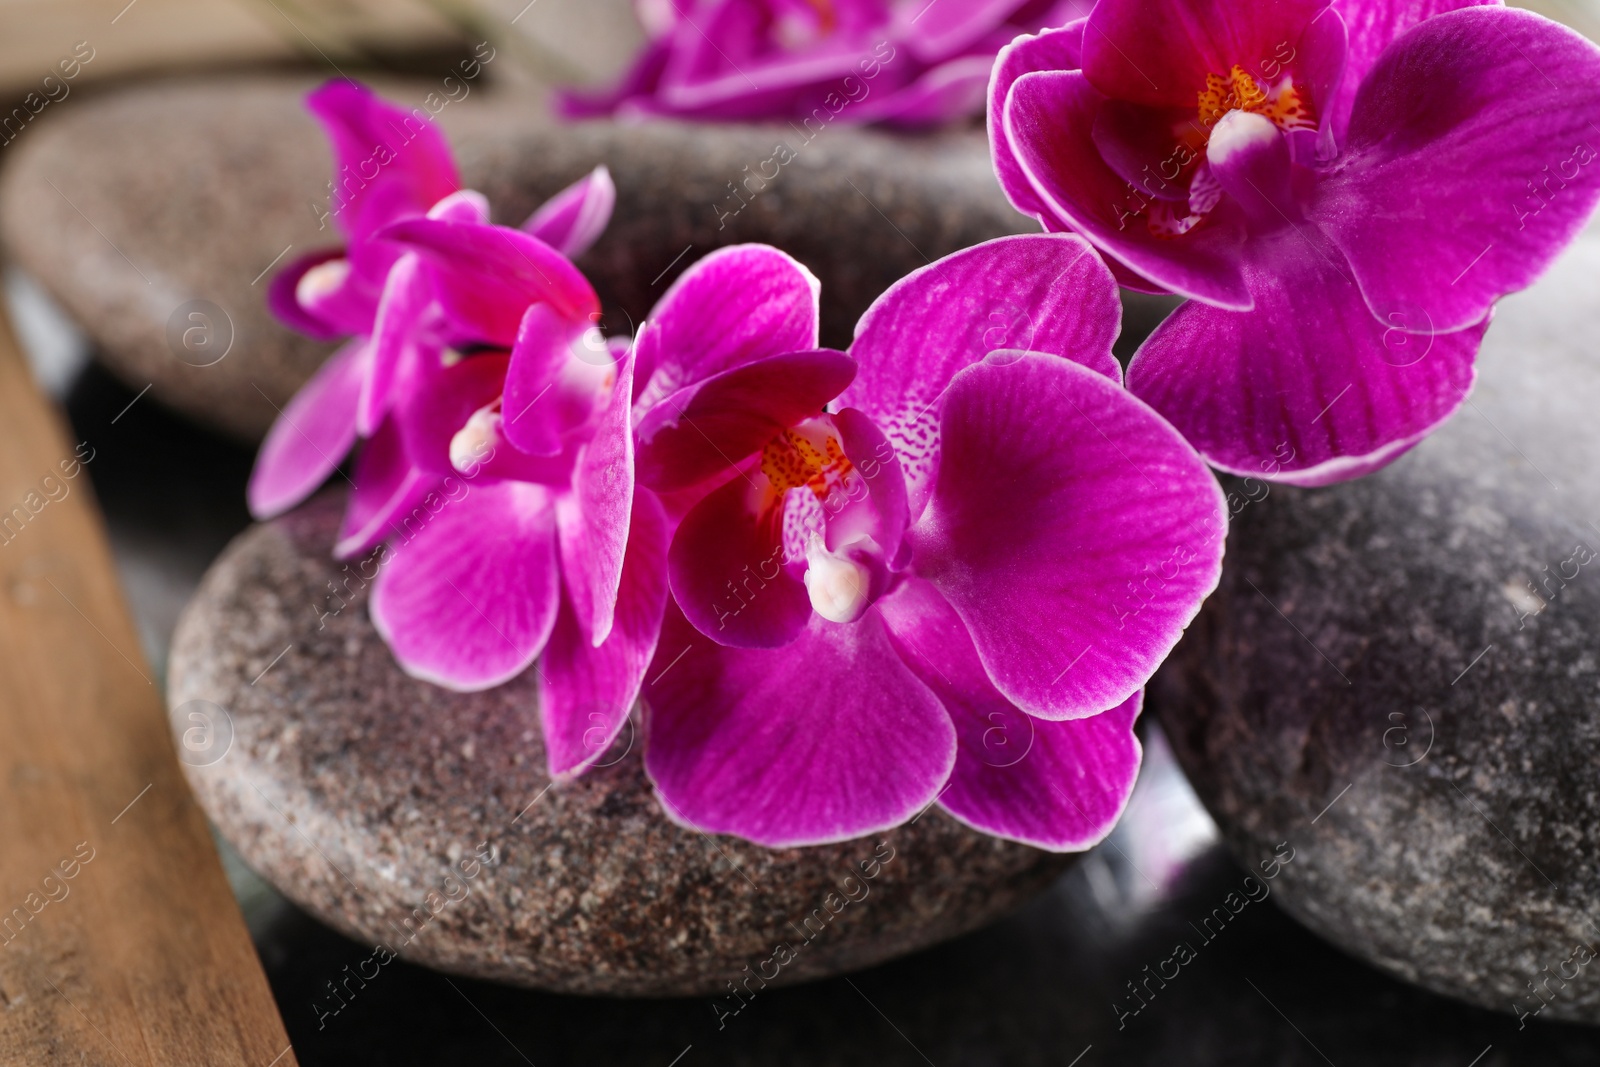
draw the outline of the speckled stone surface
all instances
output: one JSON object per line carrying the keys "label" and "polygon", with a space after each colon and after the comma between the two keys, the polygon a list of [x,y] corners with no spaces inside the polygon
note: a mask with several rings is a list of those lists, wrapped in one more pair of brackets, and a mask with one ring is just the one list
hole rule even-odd
{"label": "speckled stone surface", "polygon": [[[11,148],[0,190],[0,236],[11,256],[45,285],[97,342],[103,359],[136,391],[153,382],[151,395],[243,440],[259,440],[280,408],[332,348],[294,335],[269,317],[263,301],[271,265],[338,242],[330,226],[319,231],[315,203],[325,204],[330,159],[319,129],[300,106],[312,78],[211,77],[132,88],[76,104]],[[498,221],[516,225],[547,197],[601,162],[611,167],[619,190],[612,227],[580,262],[607,305],[606,331],[630,332],[680,271],[719,245],[754,241],[776,244],[805,262],[822,279],[824,342],[845,347],[859,313],[892,281],[929,261],[979,241],[1034,227],[1008,207],[993,177],[981,128],[919,138],[848,128],[589,124],[555,127],[539,103],[480,91],[438,113],[469,185],[489,195]],[[382,86],[396,102],[421,104],[432,84]],[[188,334],[195,349],[180,353],[184,331],[210,325],[218,341],[201,351],[202,332]],[[207,324],[189,318],[191,301],[206,301]],[[219,362],[201,366],[213,357],[229,329],[233,345]]]}
{"label": "speckled stone surface", "polygon": [[[1600,478],[1599,235],[1592,229],[1534,289],[1503,301],[1486,339],[1472,400],[1440,431],[1382,473],[1351,483],[1311,491],[1275,486],[1265,498],[1243,503],[1231,526],[1222,585],[1154,687],[1151,697],[1183,766],[1239,857],[1259,856],[1286,840],[1297,854],[1275,883],[1279,903],[1330,941],[1408,980],[1501,1011],[1600,1023],[1600,822]],[[1237,502],[1261,495],[1260,483],[1233,483]]]}
{"label": "speckled stone surface", "polygon": [[[299,904],[353,938],[448,971],[561,991],[650,995],[716,994],[756,970],[780,984],[863,967],[973,929],[1013,909],[1063,870],[1068,859],[975,833],[935,810],[894,831],[831,846],[771,851],[732,838],[713,838],[669,822],[653,797],[632,728],[602,762],[612,764],[571,783],[551,785],[546,773],[532,672],[489,692],[461,696],[409,678],[398,669],[367,618],[359,564],[347,572],[329,557],[342,498],[329,492],[290,515],[242,534],[214,565],[178,626],[169,661],[169,704],[192,786],[211,818],[250,864]],[[794,961],[775,968],[773,951],[784,941],[798,949]],[[329,593],[330,583],[351,590],[342,609]],[[863,860],[877,877],[859,877]]]}

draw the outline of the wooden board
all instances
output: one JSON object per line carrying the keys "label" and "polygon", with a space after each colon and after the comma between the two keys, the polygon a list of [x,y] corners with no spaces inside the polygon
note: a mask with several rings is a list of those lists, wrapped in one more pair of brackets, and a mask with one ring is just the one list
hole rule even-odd
{"label": "wooden board", "polygon": [[163,702],[122,599],[88,476],[95,456],[118,447],[114,426],[85,428],[81,444],[39,394],[0,312],[0,1064],[287,1067],[296,1061],[202,817],[184,779],[169,735]]}

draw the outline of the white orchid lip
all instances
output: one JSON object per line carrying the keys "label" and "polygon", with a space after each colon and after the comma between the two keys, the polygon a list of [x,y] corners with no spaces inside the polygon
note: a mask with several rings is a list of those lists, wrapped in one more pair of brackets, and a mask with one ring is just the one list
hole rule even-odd
{"label": "white orchid lip", "polygon": [[819,536],[813,535],[806,546],[807,567],[804,580],[813,609],[826,620],[837,623],[849,623],[858,620],[871,605],[872,572],[869,568],[846,555],[827,551]]}
{"label": "white orchid lip", "polygon": [[307,270],[296,283],[295,296],[298,303],[307,308],[314,308],[340,290],[348,277],[351,268],[350,261],[345,258],[335,258],[316,265]]}

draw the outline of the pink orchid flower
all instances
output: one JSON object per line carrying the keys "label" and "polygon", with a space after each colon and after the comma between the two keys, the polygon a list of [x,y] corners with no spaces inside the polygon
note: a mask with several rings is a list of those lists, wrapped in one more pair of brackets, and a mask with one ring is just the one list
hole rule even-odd
{"label": "pink orchid flower", "polygon": [[667,812],[689,825],[778,848],[843,840],[899,824],[934,803],[983,831],[1059,851],[1084,849],[1108,832],[1126,803],[1141,757],[1132,728],[1147,681],[1217,582],[1226,523],[1222,495],[1202,460],[1172,427],[1125,390],[1111,348],[1121,320],[1114,278],[1081,237],[1039,234],[991,241],[944,258],[894,284],[862,317],[849,353],[817,349],[816,279],[786,255],[761,245],[726,248],[693,265],[663,298],[635,342],[640,367],[653,368],[636,401],[637,477],[683,513],[668,554],[669,607],[647,693],[646,765]]}
{"label": "pink orchid flower", "polygon": [[[276,515],[299,503],[327,479],[361,436],[372,437],[388,403],[393,374],[375,373],[372,341],[386,292],[406,250],[376,234],[401,219],[427,217],[486,222],[489,205],[479,193],[461,189],[456,167],[443,137],[420,108],[409,110],[384,102],[362,85],[335,80],[309,94],[306,105],[323,125],[334,151],[334,181],[330,183],[328,216],[347,241],[345,247],[318,251],[294,261],[276,275],[268,291],[269,307],[286,325],[319,339],[349,338],[285,407],[265,439],[246,492],[252,513],[260,519]],[[522,226],[567,257],[579,256],[604,231],[616,194],[608,172],[602,167],[545,203]]]}
{"label": "pink orchid flower", "polygon": [[991,85],[989,123],[996,171],[1013,204],[1051,229],[1080,233],[1109,255],[1125,286],[1191,297],[1149,338],[1128,368],[1128,387],[1168,419],[1219,469],[1311,486],[1356,477],[1396,459],[1456,410],[1472,387],[1475,355],[1496,299],[1536,280],[1582,225],[1600,196],[1600,50],[1576,33],[1532,13],[1464,0],[1101,0],[1084,20],[1016,41],[1000,55]]}
{"label": "pink orchid flower", "polygon": [[[393,409],[358,464],[346,522],[388,542],[369,608],[373,622],[406,672],[456,690],[477,690],[503,683],[538,660],[540,707],[551,774],[575,775],[600,758],[626,723],[656,645],[665,599],[666,518],[652,493],[635,491],[630,415],[635,359],[625,343],[608,343],[595,328],[600,302],[582,275],[545,242],[520,230],[467,221],[419,217],[393,224],[382,235],[413,250],[397,267],[374,339],[375,365],[396,367]],[[442,503],[419,511],[417,499],[443,493]]]}
{"label": "pink orchid flower", "polygon": [[558,98],[558,110],[569,119],[613,114],[633,118],[664,115],[703,120],[806,119],[910,126],[937,123],[980,113],[994,56],[1017,35],[1064,22],[1071,4],[1060,0],[641,0],[637,8],[650,40],[616,88],[597,96],[568,91]]}
{"label": "pink orchid flower", "polygon": [[[631,436],[632,360],[594,330],[600,306],[591,286],[569,260],[596,239],[609,217],[615,191],[603,166],[547,202],[519,229],[487,225],[488,206],[476,192],[452,191],[454,168],[436,133],[397,145],[410,115],[342,82],[317,91],[311,101],[330,129],[343,174],[352,158],[378,158],[386,135],[394,137],[382,166],[338,213],[350,243],[336,276],[341,298],[326,297],[313,265],[288,268],[298,280],[278,286],[279,314],[357,333],[286,407],[264,444],[249,488],[252,511],[264,518],[295,505],[322,483],[361,437],[336,555],[347,559],[383,546],[370,609],[375,624],[407,672],[453,689],[471,690],[500,685],[540,657],[541,705],[552,774],[574,774],[600,757],[626,721],[653,650],[665,598],[666,523],[652,495],[633,493]],[[451,180],[431,185],[421,176],[443,173]],[[321,317],[325,307],[339,307],[342,318]]]}

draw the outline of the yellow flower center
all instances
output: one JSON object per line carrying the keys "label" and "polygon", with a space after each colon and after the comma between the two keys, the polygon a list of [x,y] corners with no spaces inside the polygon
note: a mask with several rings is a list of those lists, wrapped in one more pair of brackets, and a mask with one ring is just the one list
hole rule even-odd
{"label": "yellow flower center", "polygon": [[763,447],[761,459],[761,469],[778,495],[792,488],[807,487],[821,500],[826,500],[834,487],[844,481],[853,470],[853,465],[844,454],[837,437],[819,428],[799,427],[784,430]]}
{"label": "yellow flower center", "polygon": [[1207,130],[1230,111],[1239,110],[1265,116],[1282,130],[1313,129],[1317,126],[1307,103],[1289,75],[1267,89],[1240,66],[1234,65],[1227,76],[1213,74],[1207,75],[1206,88],[1198,93],[1199,120]]}

